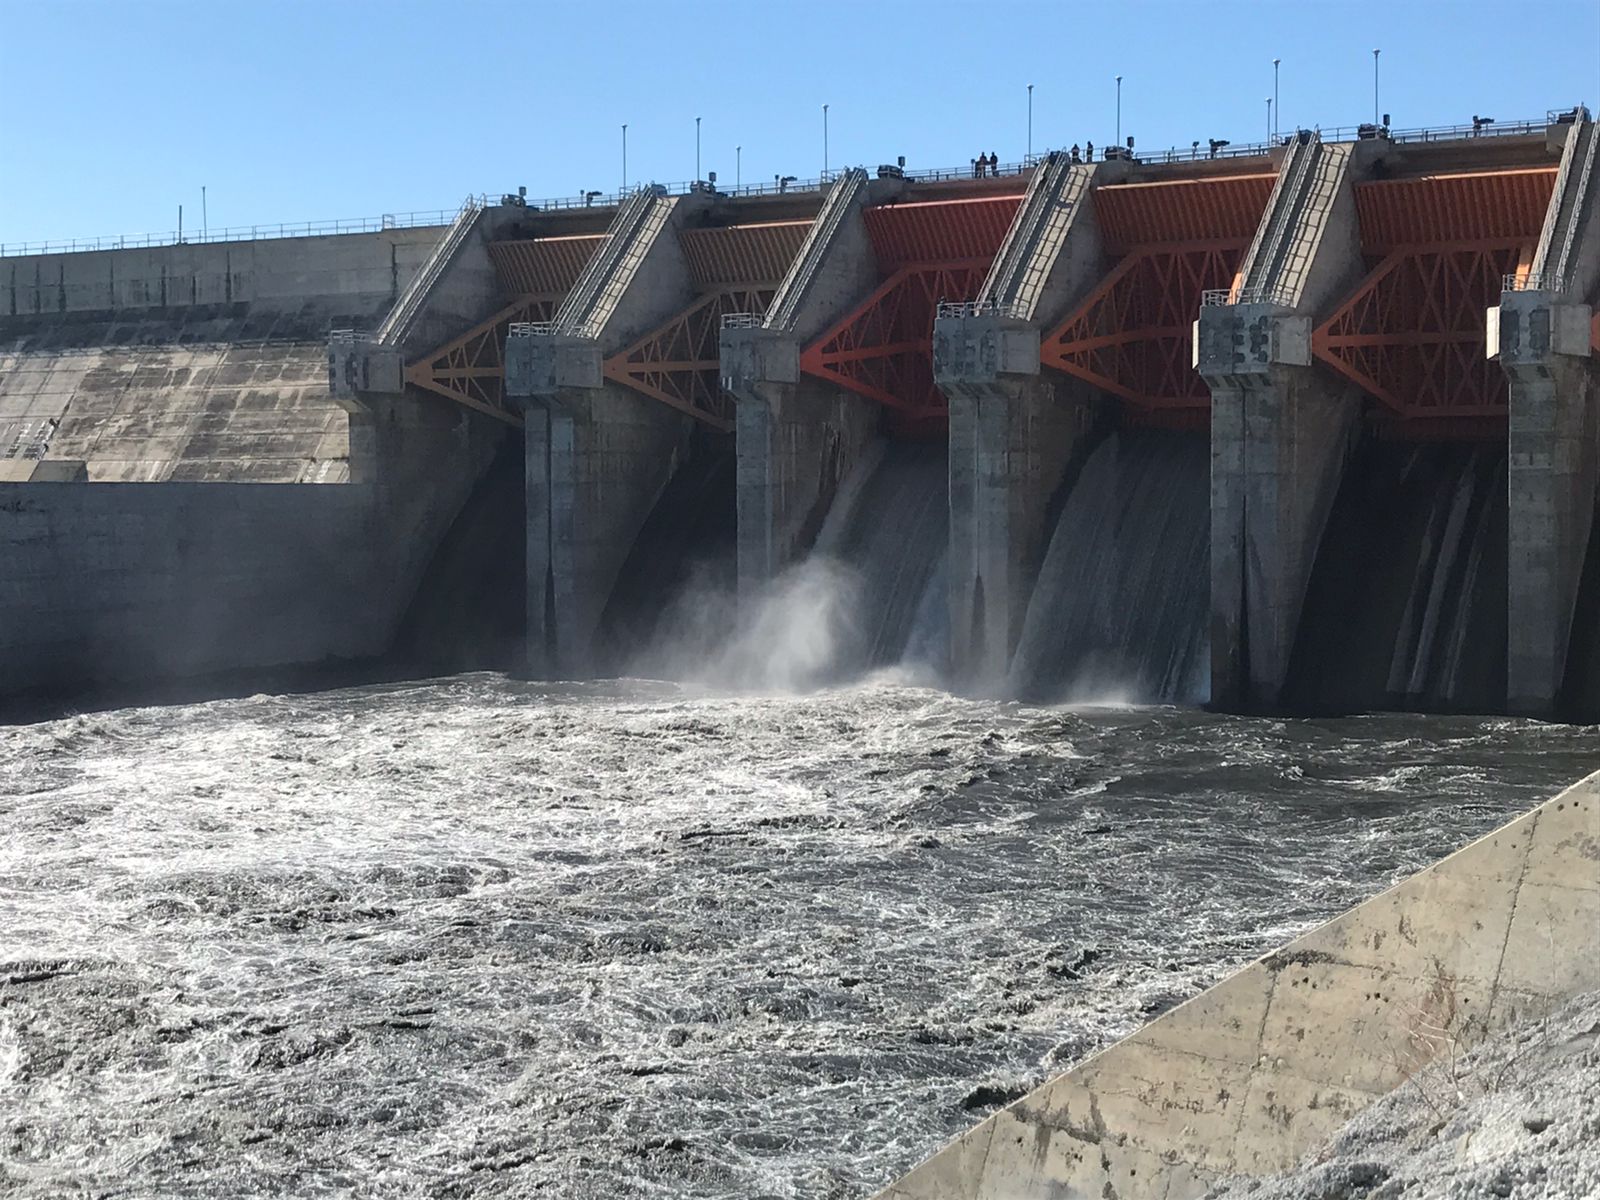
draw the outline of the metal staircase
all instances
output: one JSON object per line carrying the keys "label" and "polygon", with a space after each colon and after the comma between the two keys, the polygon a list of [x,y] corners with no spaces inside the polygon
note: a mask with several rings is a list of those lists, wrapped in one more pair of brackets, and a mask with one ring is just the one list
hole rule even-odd
{"label": "metal staircase", "polygon": [[854,209],[868,185],[867,172],[859,167],[842,172],[831,187],[766,315],[764,325],[768,328],[788,330],[793,328],[801,308],[840,227]]}
{"label": "metal staircase", "polygon": [[553,317],[549,332],[566,336],[597,337],[657,236],[669,220],[675,201],[658,185],[634,192],[619,208],[603,245],[593,256]]}
{"label": "metal staircase", "polygon": [[1074,210],[1087,194],[1093,169],[1086,166],[1077,171],[1068,156],[1058,151],[1048,154],[1033,173],[1022,205],[979,293],[980,301],[989,302],[997,310],[1030,320],[1035,314],[1044,286],[1066,233]]}
{"label": "metal staircase", "polygon": [[1348,156],[1348,147],[1326,146],[1314,131],[1301,131],[1289,144],[1286,158],[1268,202],[1268,218],[1258,231],[1240,270],[1240,286],[1234,302],[1274,301],[1289,305],[1296,303],[1326,220],[1307,220],[1307,212],[1318,209],[1324,217],[1336,198],[1343,169]]}
{"label": "metal staircase", "polygon": [[1593,281],[1573,278],[1577,265],[1577,249],[1585,217],[1600,201],[1595,193],[1600,187],[1596,174],[1597,157],[1600,153],[1600,134],[1594,121],[1580,118],[1573,123],[1568,133],[1555,186],[1560,203],[1548,209],[1528,284],[1556,292],[1572,291],[1574,300],[1584,300]]}
{"label": "metal staircase", "polygon": [[423,307],[430,292],[455,259],[485,207],[481,198],[469,196],[458,211],[455,218],[427,260],[408,284],[372,339],[379,345],[394,346],[402,344]]}

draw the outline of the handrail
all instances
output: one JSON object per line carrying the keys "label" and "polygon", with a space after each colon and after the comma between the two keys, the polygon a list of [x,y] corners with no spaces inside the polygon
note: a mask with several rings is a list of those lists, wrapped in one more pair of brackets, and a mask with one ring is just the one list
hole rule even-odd
{"label": "handrail", "polygon": [[1273,304],[1294,308],[1293,297],[1289,290],[1277,284],[1237,288],[1206,289],[1202,292],[1201,307],[1227,306],[1237,304]]}
{"label": "handrail", "polygon": [[1019,317],[1018,305],[1008,302],[982,299],[973,301],[955,302],[940,301],[936,307],[936,319],[945,319],[987,316],[1010,318]]}
{"label": "handrail", "polygon": [[762,325],[762,315],[751,312],[729,312],[722,315],[721,329],[756,328]]}
{"label": "handrail", "polygon": [[512,338],[526,338],[548,336],[554,335],[558,323],[552,320],[535,322],[514,322],[510,324],[508,336]]}
{"label": "handrail", "polygon": [[1563,295],[1567,289],[1567,282],[1558,272],[1549,272],[1513,272],[1505,274],[1502,281],[1502,290],[1507,292],[1530,291],[1546,291]]}
{"label": "handrail", "polygon": [[[442,209],[338,220],[240,226],[194,231],[135,234],[36,242],[0,242],[0,257],[53,253],[68,253],[279,238],[349,234],[449,224],[455,210]],[[1464,124],[1395,130],[1366,124],[1316,130],[1324,143],[1363,140],[1381,136],[1399,144],[1538,133],[1567,116],[1572,110],[1550,110],[1545,117],[1478,125]],[[1264,155],[1294,138],[1298,131],[1282,134],[1277,141],[1223,146],[1212,152],[1206,144],[1150,152],[1139,150],[1131,152],[1133,161],[1146,165],[1210,159],[1232,159]],[[784,178],[765,183],[714,188],[717,195],[734,198],[820,191],[830,186],[845,170],[837,169],[809,179]],[[510,197],[531,210],[547,211],[616,206],[640,189],[628,188],[613,193],[591,192],[571,196],[524,200]],[[971,166],[904,171],[904,179],[927,182],[973,178]],[[1031,170],[1046,156],[1047,150],[985,171],[985,177],[1015,175]],[[701,180],[652,186],[671,196],[710,190],[713,186]],[[487,207],[490,194],[480,193],[474,199]]]}
{"label": "handrail", "polygon": [[463,202],[450,226],[425,263],[413,276],[376,333],[375,341],[389,345],[399,344],[403,340],[431,290],[454,260],[483,209],[480,197],[469,195]]}

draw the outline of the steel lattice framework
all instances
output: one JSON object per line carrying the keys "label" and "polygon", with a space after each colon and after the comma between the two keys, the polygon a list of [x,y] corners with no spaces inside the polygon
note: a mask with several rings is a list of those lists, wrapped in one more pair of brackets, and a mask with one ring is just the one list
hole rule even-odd
{"label": "steel lattice framework", "polygon": [[1485,356],[1486,310],[1498,302],[1504,276],[1529,265],[1557,175],[1554,167],[1446,174],[1358,184],[1355,196],[1363,246],[1371,269],[1365,279],[1312,333],[1314,355],[1375,399],[1380,407],[1371,414],[1377,424],[1410,436],[1474,436],[1497,433],[1507,411],[1508,388],[1504,373]]}
{"label": "steel lattice framework", "polygon": [[829,380],[893,409],[918,418],[931,418],[946,413],[947,403],[934,382],[930,353],[937,305],[944,300],[965,300],[976,294],[990,263],[988,259],[971,259],[959,262],[903,266],[892,274],[859,307],[803,350],[800,365],[804,371]]}
{"label": "steel lattice framework", "polygon": [[1149,414],[1203,414],[1209,407],[1209,391],[1191,363],[1192,324],[1204,291],[1230,286],[1249,243],[1241,238],[1201,242],[1143,246],[1124,257],[1082,304],[1041,342],[1041,361],[1121,398]]}
{"label": "steel lattice framework", "polygon": [[511,322],[550,320],[561,299],[560,294],[522,295],[490,317],[406,367],[405,381],[512,425],[521,426],[521,417],[506,406],[504,395],[504,348]]}
{"label": "steel lattice framework", "polygon": [[1358,385],[1398,417],[1469,419],[1504,416],[1508,392],[1504,372],[1485,356],[1485,311],[1498,301],[1503,279],[1527,254],[1526,244],[1517,239],[1499,239],[1467,245],[1398,247],[1386,256],[1355,291],[1313,334],[1313,352],[1338,373]]}
{"label": "steel lattice framework", "polygon": [[724,289],[706,294],[689,307],[604,362],[603,376],[671,406],[725,433],[734,427],[734,402],[720,387],[719,337],[723,314],[737,312],[764,314],[776,290],[769,286]]}

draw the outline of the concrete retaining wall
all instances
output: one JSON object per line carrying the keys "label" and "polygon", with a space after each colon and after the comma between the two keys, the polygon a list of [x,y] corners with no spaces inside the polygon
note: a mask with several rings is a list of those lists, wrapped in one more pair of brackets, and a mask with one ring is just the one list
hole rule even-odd
{"label": "concrete retaining wall", "polygon": [[1600,779],[1599,773],[1423,872],[1271,954],[998,1113],[881,1193],[882,1200],[1190,1200],[1227,1173],[1264,1174],[1288,1168],[1368,1104],[1447,1054],[1496,1028],[1552,1010],[1564,997],[1600,987]]}
{"label": "concrete retaining wall", "polygon": [[396,295],[428,255],[441,234],[439,226],[377,232],[11,257],[0,259],[0,317],[60,313],[215,305],[341,295]]}
{"label": "concrete retaining wall", "polygon": [[109,681],[140,680],[376,654],[387,647],[415,585],[414,571],[396,560],[394,539],[375,488],[232,484],[30,484],[0,485],[0,695],[32,688],[62,689]]}

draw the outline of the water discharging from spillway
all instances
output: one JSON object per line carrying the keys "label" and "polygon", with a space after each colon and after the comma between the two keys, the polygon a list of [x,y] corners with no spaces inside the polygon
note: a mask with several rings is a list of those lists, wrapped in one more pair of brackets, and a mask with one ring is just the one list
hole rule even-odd
{"label": "water discharging from spillway", "polygon": [[[736,599],[732,571],[731,535],[720,552],[695,558],[694,546],[677,548],[651,562],[632,559],[623,576],[634,578],[633,592],[656,608],[644,639],[634,635],[635,649],[614,649],[627,674],[744,690],[802,691],[849,682],[873,671],[905,665],[935,675],[945,665],[947,636],[945,569],[948,528],[946,449],[942,443],[879,442],[868,449],[842,484],[812,551],[757,594]],[[614,595],[604,635],[616,644],[622,625],[613,618],[620,599]],[[648,526],[638,541],[644,546],[652,537]],[[639,612],[649,605],[631,602],[626,608]],[[731,493],[724,507],[732,514]]]}
{"label": "water discharging from spillway", "polygon": [[1012,660],[1008,690],[1019,698],[1047,701],[1203,702],[1208,696],[1207,643],[1209,556],[1209,447],[1205,434],[1122,429],[1098,444],[1071,481],[1034,589],[1019,643]]}
{"label": "water discharging from spillway", "polygon": [[1292,708],[1310,711],[1356,711],[1384,708],[1488,712],[1502,708],[1505,698],[1507,549],[1506,452],[1502,444],[1413,444],[1370,440],[1359,447],[1347,469],[1313,569],[1290,673],[1288,699]]}
{"label": "water discharging from spillway", "polygon": [[913,662],[939,669],[946,656],[948,609],[945,602],[948,545],[947,450],[942,443],[883,442],[873,448],[848,479],[821,532],[814,556],[840,563],[853,583],[855,615],[845,652],[852,661],[869,670]]}

